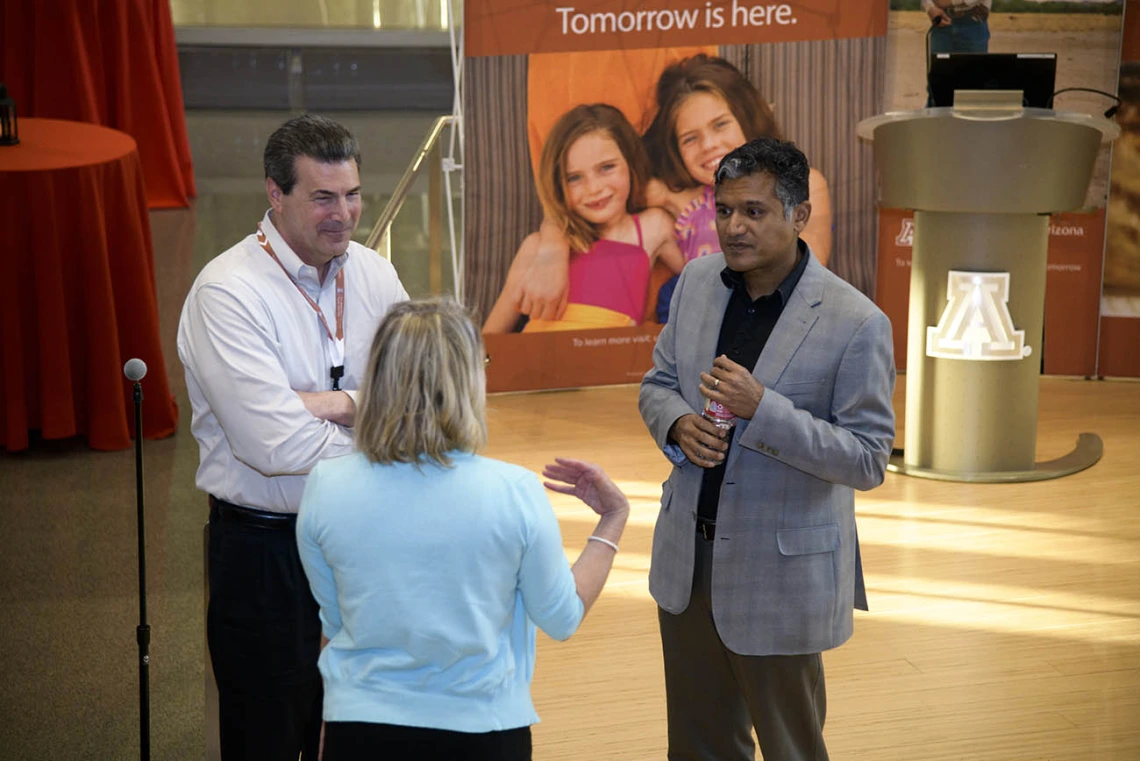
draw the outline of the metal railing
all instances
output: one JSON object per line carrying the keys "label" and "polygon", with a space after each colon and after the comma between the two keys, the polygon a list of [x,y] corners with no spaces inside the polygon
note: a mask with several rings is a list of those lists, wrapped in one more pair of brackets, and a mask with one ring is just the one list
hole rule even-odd
{"label": "metal railing", "polygon": [[[391,227],[422,171],[427,167],[429,184],[428,193],[428,204],[429,280],[431,293],[437,295],[442,293],[443,182],[444,166],[443,146],[440,139],[446,127],[457,128],[456,116],[448,115],[435,119],[398,183],[367,239],[365,245],[375,250],[391,262],[392,256],[390,231]],[[447,166],[448,171],[455,170],[455,166]],[[456,245],[453,239],[452,248]]]}

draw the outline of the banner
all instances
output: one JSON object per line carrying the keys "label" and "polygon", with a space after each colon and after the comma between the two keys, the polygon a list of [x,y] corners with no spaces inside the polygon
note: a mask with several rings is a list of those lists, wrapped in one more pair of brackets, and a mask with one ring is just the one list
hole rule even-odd
{"label": "banner", "polygon": [[1043,372],[1052,375],[1094,376],[1096,372],[1098,318],[1105,232],[1106,209],[1101,208],[1089,214],[1074,213],[1056,214],[1051,217],[1047,264]]}
{"label": "banner", "polygon": [[[1118,1],[1081,3],[1044,1],[1027,3],[992,0],[992,11],[955,18],[952,26],[932,30],[931,12],[923,9],[919,0],[891,0],[888,28],[888,111],[922,109],[927,102],[925,61],[929,51],[1010,53],[1027,52],[1056,52],[1058,63],[1054,89],[1087,88],[1115,92],[1123,5]],[[1055,215],[1051,218],[1047,268],[1043,372],[1051,374],[1090,376],[1097,373],[1098,329],[1111,149],[1107,145],[1101,150],[1082,211]],[[905,361],[913,217],[904,210],[880,209],[875,300],[893,321],[896,364],[903,370]],[[1105,96],[1082,91],[1058,93],[1054,108],[1101,116],[1112,103]],[[1108,213],[1110,247],[1113,215]],[[1117,172],[1113,158],[1114,199]]]}
{"label": "banner", "polygon": [[478,56],[665,47],[674,46],[741,44],[880,36],[886,32],[886,14],[867,11],[881,3],[828,1],[779,3],[732,0],[714,3],[707,0],[589,0],[521,3],[516,0],[466,0],[465,41],[468,56]]}
{"label": "banner", "polygon": [[905,210],[884,208],[879,210],[879,226],[877,276],[875,294],[876,303],[892,322],[894,349],[895,367],[902,372],[906,369],[908,330],[909,291],[914,233],[913,213]]}
{"label": "banner", "polygon": [[1114,144],[1104,269],[1104,290],[1101,305],[1101,336],[1098,373],[1103,376],[1140,377],[1140,232],[1140,2],[1129,0],[1125,15],[1118,94],[1124,102],[1116,118],[1123,131]]}
{"label": "banner", "polygon": [[[809,156],[812,217],[803,235],[820,261],[869,294],[873,285],[875,216],[871,154],[855,144],[855,124],[882,110],[887,0],[821,0],[763,5],[736,0],[589,0],[585,2],[470,0],[465,4],[465,287],[467,298],[482,320],[489,355],[488,388],[491,392],[637,382],[650,366],[654,342],[666,319],[673,280],[688,260],[718,251],[711,177],[722,155],[750,139],[767,135],[793,140]],[[522,313],[521,294],[557,280],[561,272],[569,284],[567,311],[561,320],[532,320]]]}
{"label": "banner", "polygon": [[[1104,240],[1105,211],[1101,209],[1091,213],[1068,213],[1051,215],[1047,258],[1043,373],[1055,375],[1092,376],[1096,374],[1097,356],[1098,311],[1101,287],[1101,255]],[[876,302],[892,321],[896,364],[899,370],[905,370],[908,327],[909,288],[914,227],[913,214],[904,210],[882,209],[879,216],[880,226]]]}

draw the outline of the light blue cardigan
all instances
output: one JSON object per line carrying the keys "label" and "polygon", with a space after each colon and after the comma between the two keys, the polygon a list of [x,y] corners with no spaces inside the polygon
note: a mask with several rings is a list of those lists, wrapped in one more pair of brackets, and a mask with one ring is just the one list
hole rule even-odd
{"label": "light blue cardigan", "polygon": [[470,454],[453,453],[454,467],[373,464],[359,453],[318,463],[308,478],[296,526],[300,557],[319,607],[324,632],[330,641],[319,659],[324,691],[324,720],[383,723],[469,732],[484,732],[524,727],[539,721],[528,690],[534,669],[536,624],[554,639],[566,639],[576,630],[584,614],[550,503],[536,475],[520,467]]}

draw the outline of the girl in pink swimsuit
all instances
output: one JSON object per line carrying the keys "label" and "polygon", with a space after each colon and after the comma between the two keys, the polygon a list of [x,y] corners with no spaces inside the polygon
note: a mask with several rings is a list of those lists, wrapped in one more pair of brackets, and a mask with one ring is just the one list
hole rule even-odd
{"label": "girl in pink swimsuit", "polygon": [[[674,238],[672,217],[661,209],[646,209],[645,192],[650,164],[639,136],[618,109],[604,104],[580,105],[562,116],[547,137],[540,160],[538,189],[547,222],[556,225],[570,245],[568,308],[560,321],[529,320],[522,329],[526,332],[619,327],[640,324],[645,313],[651,265],[659,258],[675,273],[683,267],[683,258]],[[517,331],[521,312],[510,298],[532,263],[538,247],[538,232],[524,240],[509,270],[506,285],[483,326],[485,333]]]}

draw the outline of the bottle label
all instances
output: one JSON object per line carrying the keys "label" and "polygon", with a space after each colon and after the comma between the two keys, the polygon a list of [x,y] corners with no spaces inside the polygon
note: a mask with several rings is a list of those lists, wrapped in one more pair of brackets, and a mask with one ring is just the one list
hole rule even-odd
{"label": "bottle label", "polygon": [[735,419],[735,415],[731,412],[723,405],[711,399],[706,399],[705,413],[705,417],[715,422],[726,423],[732,423]]}

